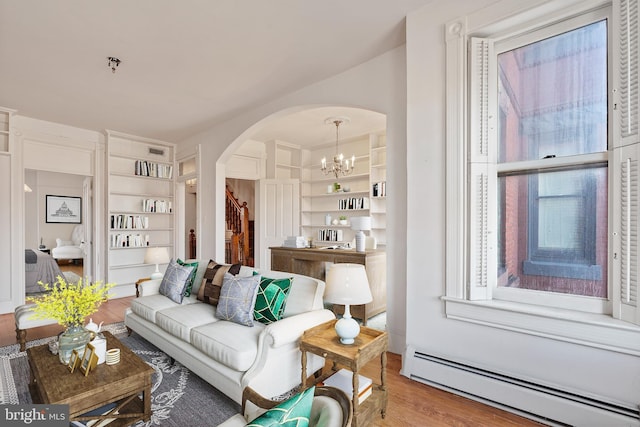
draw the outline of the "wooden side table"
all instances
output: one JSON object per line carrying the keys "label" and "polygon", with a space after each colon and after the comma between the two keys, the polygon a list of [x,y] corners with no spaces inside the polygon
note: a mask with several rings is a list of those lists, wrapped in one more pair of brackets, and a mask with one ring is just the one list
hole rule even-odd
{"label": "wooden side table", "polygon": [[[320,376],[320,382],[329,376],[341,366],[353,371],[353,390],[357,390],[352,397],[353,411],[352,427],[369,426],[379,410],[382,418],[385,417],[388,398],[388,393],[386,385],[386,354],[388,347],[388,336],[386,332],[376,330],[363,326],[353,345],[345,345],[340,342],[335,331],[335,324],[338,320],[332,320],[305,331],[300,342],[300,349],[302,353],[302,384],[304,389],[307,384],[306,370],[307,360],[307,351],[333,361],[332,371]],[[373,393],[359,405],[357,391],[359,387],[358,373],[367,363],[377,357],[380,357],[381,368],[380,373],[380,384],[373,378]]]}

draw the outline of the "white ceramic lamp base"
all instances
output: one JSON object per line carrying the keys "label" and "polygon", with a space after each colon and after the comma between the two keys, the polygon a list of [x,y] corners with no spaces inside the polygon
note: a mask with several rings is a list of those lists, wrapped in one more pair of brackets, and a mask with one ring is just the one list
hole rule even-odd
{"label": "white ceramic lamp base", "polygon": [[365,252],[365,245],[366,237],[363,231],[361,230],[356,233],[355,237],[356,243],[356,251],[359,252]]}
{"label": "white ceramic lamp base", "polygon": [[336,322],[335,329],[337,334],[340,338],[341,343],[348,345],[355,343],[355,338],[359,335],[360,331],[360,326],[356,320],[352,318],[350,312],[349,305],[345,305],[345,312],[342,318]]}
{"label": "white ceramic lamp base", "polygon": [[152,280],[161,279],[163,278],[163,273],[159,271],[159,266],[160,265],[156,264],[156,270],[153,274],[152,272],[151,276],[150,276]]}

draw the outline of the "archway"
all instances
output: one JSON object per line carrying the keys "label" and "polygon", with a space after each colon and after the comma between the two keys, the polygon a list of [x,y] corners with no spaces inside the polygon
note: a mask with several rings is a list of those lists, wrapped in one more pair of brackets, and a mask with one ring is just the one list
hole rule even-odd
{"label": "archway", "polygon": [[[256,266],[268,269],[270,263],[268,246],[281,246],[286,235],[300,235],[312,240],[315,246],[339,245],[348,248],[353,241],[355,233],[350,226],[350,218],[363,215],[372,218],[373,228],[367,232],[379,245],[380,250],[386,250],[386,198],[378,186],[386,180],[386,115],[358,108],[330,106],[320,107],[314,106],[263,119],[246,132],[225,152],[228,156],[225,164],[225,181],[241,179],[254,181],[257,192],[255,200],[271,201],[259,195],[261,180],[273,182],[297,180],[300,190],[300,208],[294,221],[285,221],[284,215],[272,215],[268,221],[261,215],[256,214],[256,246]],[[320,171],[320,158],[333,156],[337,141],[345,155],[357,157],[353,175],[335,177],[323,175]],[[325,210],[331,211],[336,223],[329,226],[340,234],[340,238],[335,237],[335,242],[325,240],[317,235],[324,224]],[[325,123],[327,118],[336,116],[350,118],[347,126],[340,130],[339,140],[331,123]],[[273,236],[272,231],[273,223],[296,224],[295,231]],[[342,182],[349,193],[327,194],[326,187],[332,187],[336,180]],[[345,199],[365,200],[362,205],[338,207],[338,201]],[[338,224],[338,218],[343,216],[345,224]],[[279,209],[283,209],[288,203],[279,203]],[[222,157],[218,164],[222,167]]]}

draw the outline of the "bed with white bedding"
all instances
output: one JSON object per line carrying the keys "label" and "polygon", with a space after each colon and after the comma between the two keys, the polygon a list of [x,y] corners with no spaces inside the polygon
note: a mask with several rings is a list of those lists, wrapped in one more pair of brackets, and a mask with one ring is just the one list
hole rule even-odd
{"label": "bed with white bedding", "polygon": [[25,294],[31,294],[40,293],[45,290],[37,283],[41,281],[44,283],[52,284],[56,282],[58,276],[66,277],[61,271],[55,259],[50,255],[36,249],[25,249]]}

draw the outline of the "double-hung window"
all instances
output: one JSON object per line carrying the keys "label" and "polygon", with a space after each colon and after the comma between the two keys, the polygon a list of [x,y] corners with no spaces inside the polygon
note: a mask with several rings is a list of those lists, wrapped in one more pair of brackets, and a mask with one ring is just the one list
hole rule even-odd
{"label": "double-hung window", "polygon": [[[446,311],[450,317],[583,342],[590,341],[595,329],[577,327],[566,333],[562,329],[568,325],[602,326],[606,316],[640,324],[640,308],[637,303],[640,217],[640,177],[638,121],[638,75],[639,23],[638,0],[614,0],[612,5],[583,11],[564,9],[561,13],[523,11],[522,23],[510,31],[495,23],[466,34],[466,20],[453,21],[447,28],[448,123],[447,148],[447,262]],[[612,319],[606,327],[628,330]],[[617,345],[623,338],[615,336],[605,345]],[[552,319],[568,321],[561,326]],[[495,36],[486,37],[496,27]]]}
{"label": "double-hung window", "polygon": [[[496,80],[487,89],[496,92],[497,121],[494,141],[489,141],[489,149],[495,150],[496,199],[498,223],[496,236],[499,262],[495,297],[501,297],[500,289],[506,288],[602,298],[607,299],[608,171],[608,36],[606,16],[602,12],[585,15],[494,44],[493,55],[489,60],[496,63]],[[510,293],[502,298],[513,298],[519,293]],[[521,298],[528,298],[528,293],[522,293]],[[571,309],[577,304],[569,302]]]}

